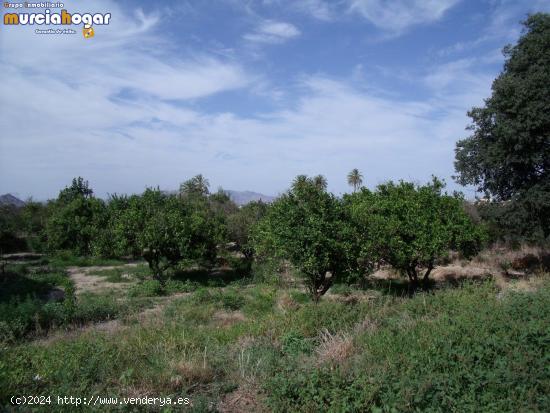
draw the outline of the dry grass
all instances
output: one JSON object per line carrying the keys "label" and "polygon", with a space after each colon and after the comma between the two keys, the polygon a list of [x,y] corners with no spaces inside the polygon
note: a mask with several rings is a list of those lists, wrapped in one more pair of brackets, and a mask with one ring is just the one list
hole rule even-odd
{"label": "dry grass", "polygon": [[356,335],[363,332],[373,333],[378,329],[378,325],[377,321],[368,317],[366,317],[363,321],[355,325],[354,332]]}
{"label": "dry grass", "polygon": [[285,292],[280,295],[279,296],[277,302],[277,308],[284,313],[295,310],[301,305],[295,301],[288,293],[289,292]]}
{"label": "dry grass", "polygon": [[256,412],[260,413],[268,411],[263,402],[263,398],[256,386],[244,385],[246,386],[241,386],[233,392],[226,394],[217,407],[217,411],[224,413],[235,413]]}
{"label": "dry grass", "polygon": [[320,343],[316,349],[318,364],[327,364],[336,365],[341,364],[348,359],[354,354],[355,350],[352,336],[346,333],[341,332],[334,335],[325,329],[320,332]]}
{"label": "dry grass", "polygon": [[215,324],[220,327],[226,328],[231,326],[239,322],[247,321],[245,315],[240,311],[230,311],[220,310],[215,312],[212,318]]}
{"label": "dry grass", "polygon": [[466,263],[468,264],[459,265],[453,264],[445,266],[436,267],[431,274],[431,279],[437,282],[452,282],[464,280],[480,280],[487,279],[500,272],[494,268],[476,265],[473,263]]}
{"label": "dry grass", "polygon": [[503,247],[497,246],[487,249],[482,252],[471,261],[475,264],[482,264],[494,268],[503,269],[512,268],[515,270],[523,270],[534,271],[548,269],[550,265],[550,251],[542,248],[523,245],[519,248],[515,250]]}
{"label": "dry grass", "polygon": [[172,388],[176,389],[181,388],[182,385],[191,386],[197,386],[212,383],[216,377],[215,371],[210,367],[205,358],[201,360],[186,360],[178,362],[175,366],[174,369],[176,373],[171,379]]}

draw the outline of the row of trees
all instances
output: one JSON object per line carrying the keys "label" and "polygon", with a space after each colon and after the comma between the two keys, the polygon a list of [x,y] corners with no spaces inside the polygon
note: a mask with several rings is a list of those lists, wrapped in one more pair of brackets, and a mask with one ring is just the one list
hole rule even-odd
{"label": "row of trees", "polygon": [[164,281],[167,270],[176,266],[193,263],[205,267],[210,267],[215,264],[218,249],[232,240],[248,259],[252,256],[248,233],[250,227],[260,218],[267,207],[261,203],[252,203],[239,209],[222,190],[210,195],[208,182],[201,174],[181,184],[178,194],[168,194],[156,189],[149,188],[141,195],[124,196],[114,195],[106,202],[94,196],[92,190],[83,178],[75,178],[70,186],[61,191],[57,199],[51,202],[45,207],[49,212],[41,234],[48,251],[69,250],[78,255],[93,255],[111,257],[143,257],[148,263],[156,279]]}
{"label": "row of trees", "polygon": [[193,264],[208,268],[214,266],[221,249],[230,245],[240,251],[244,260],[275,258],[290,262],[303,277],[313,297],[317,299],[326,292],[335,281],[352,282],[368,274],[376,265],[389,264],[409,277],[413,288],[419,283],[419,272],[424,271],[423,278],[425,283],[438,258],[453,249],[467,255],[477,252],[483,237],[479,225],[475,225],[464,209],[464,201],[460,196],[443,194],[443,184],[436,179],[428,185],[418,186],[406,182],[384,184],[371,192],[355,181],[354,193],[339,198],[328,192],[325,177],[300,175],[293,182],[291,188],[270,205],[255,201],[239,209],[222,190],[210,194],[208,180],[199,175],[181,184],[178,194],[166,194],[157,189],[147,189],[142,195],[112,196],[107,202],[95,197],[86,180],[75,177],[71,185],[61,191],[56,199],[41,207],[32,203],[24,221],[31,219],[26,228],[43,240],[46,251],[70,250],[77,255],[93,255],[109,257],[141,257],[147,261],[155,278],[162,282],[171,268]]}
{"label": "row of trees", "polygon": [[304,277],[311,295],[317,299],[326,292],[335,281],[352,282],[367,274],[380,265],[388,264],[408,277],[412,288],[416,288],[419,282],[419,273],[423,270],[422,279],[425,285],[437,261],[452,249],[467,257],[475,254],[482,246],[484,239],[483,226],[476,224],[466,212],[463,198],[457,194],[451,195],[443,193],[443,183],[434,178],[430,184],[419,186],[405,182],[395,183],[391,182],[378,186],[374,192],[364,188],[340,199],[319,186],[316,179],[307,177],[294,181],[291,189],[280,197],[267,211],[266,216],[258,222],[253,235],[258,254],[263,255],[274,254],[280,258],[289,260]]}

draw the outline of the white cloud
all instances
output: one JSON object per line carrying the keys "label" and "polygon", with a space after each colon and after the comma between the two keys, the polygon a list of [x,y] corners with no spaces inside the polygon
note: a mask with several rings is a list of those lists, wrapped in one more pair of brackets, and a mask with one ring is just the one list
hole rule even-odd
{"label": "white cloud", "polygon": [[[214,185],[274,193],[285,189],[293,177],[300,173],[327,175],[331,189],[338,192],[346,189],[345,175],[354,166],[362,170],[369,186],[387,179],[428,179],[431,173],[446,177],[452,162],[455,140],[465,135],[466,110],[486,96],[490,81],[487,76],[474,71],[470,61],[460,61],[439,66],[411,80],[425,86],[429,99],[409,100],[358,88],[354,81],[321,76],[304,75],[298,88],[289,85],[281,91],[291,103],[281,110],[263,110],[248,116],[229,112],[207,113],[186,102],[229,90],[245,88],[252,93],[270,95],[272,88],[264,85],[234,60],[224,60],[174,47],[157,29],[163,16],[132,15],[128,16],[112,2],[104,2],[96,10],[110,10],[113,14],[112,26],[96,28],[96,37],[87,42],[80,36],[41,37],[26,28],[9,28],[2,33],[0,64],[4,79],[0,86],[3,105],[0,115],[0,127],[3,133],[0,143],[0,192],[16,192],[41,198],[52,197],[76,175],[87,177],[100,195],[116,192],[141,192],[146,185],[174,189],[183,180],[197,173],[205,173]],[[270,21],[255,33],[284,38],[296,37],[300,32],[293,26]],[[355,71],[360,83],[361,67]]]}
{"label": "white cloud", "polygon": [[449,9],[461,0],[395,0],[390,2],[382,0],[349,0],[350,11],[351,10],[360,14],[376,26],[390,32],[399,33],[414,25],[425,23],[430,23],[439,20],[444,14]]}
{"label": "white cloud", "polygon": [[293,25],[289,23],[268,20],[261,23],[254,32],[243,35],[245,39],[251,42],[260,43],[272,43],[270,44],[282,43],[298,36],[302,33]]}

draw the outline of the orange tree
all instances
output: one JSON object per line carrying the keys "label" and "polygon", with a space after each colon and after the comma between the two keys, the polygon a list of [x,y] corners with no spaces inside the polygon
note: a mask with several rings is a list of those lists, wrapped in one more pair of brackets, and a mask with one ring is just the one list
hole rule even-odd
{"label": "orange tree", "polygon": [[430,184],[419,186],[406,182],[381,184],[374,192],[365,189],[345,198],[345,204],[354,226],[359,234],[358,242],[361,249],[361,256],[371,261],[389,264],[409,277],[411,288],[416,288],[420,275],[425,286],[437,260],[453,249],[466,256],[470,256],[478,251],[484,237],[482,228],[474,223],[464,209],[464,200],[457,194],[452,196],[442,193],[443,183],[435,178]]}

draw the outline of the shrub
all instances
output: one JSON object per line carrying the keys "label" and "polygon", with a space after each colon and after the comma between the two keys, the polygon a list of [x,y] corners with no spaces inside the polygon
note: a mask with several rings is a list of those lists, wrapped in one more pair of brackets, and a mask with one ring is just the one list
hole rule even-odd
{"label": "shrub", "polygon": [[185,281],[169,279],[166,283],[164,289],[168,294],[177,293],[189,293],[195,291],[199,287],[199,283],[188,280]]}
{"label": "shrub", "polygon": [[[367,330],[356,337],[356,352],[353,365],[329,364],[297,366],[293,359],[284,359],[278,369],[264,383],[270,409],[278,412],[289,411],[300,412],[323,411],[353,412],[358,411],[388,412],[447,411],[491,411],[507,412],[530,411],[547,411],[550,400],[547,395],[549,379],[546,346],[550,339],[547,323],[550,316],[550,291],[547,286],[536,292],[527,294],[513,293],[498,299],[493,284],[467,284],[456,290],[450,290],[434,295],[417,297],[399,304],[390,317],[385,316],[374,334]],[[287,354],[302,351],[302,337],[289,334],[285,338]]]}
{"label": "shrub", "polygon": [[160,296],[165,294],[165,290],[162,284],[157,280],[145,280],[133,286],[128,290],[129,297],[149,297]]}

